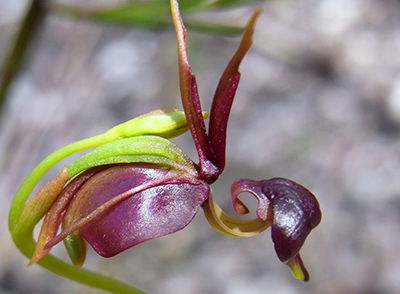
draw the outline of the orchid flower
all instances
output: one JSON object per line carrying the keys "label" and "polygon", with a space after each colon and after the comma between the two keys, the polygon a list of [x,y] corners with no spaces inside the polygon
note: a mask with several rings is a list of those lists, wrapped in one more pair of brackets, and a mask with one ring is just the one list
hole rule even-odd
{"label": "orchid flower", "polygon": [[[235,212],[240,215],[250,212],[237,196],[247,191],[258,199],[257,217],[252,220],[244,220],[227,215],[212,198],[211,186],[225,169],[226,136],[229,114],[240,78],[239,65],[252,44],[252,35],[260,9],[255,11],[247,24],[240,44],[227,66],[218,84],[209,114],[202,112],[195,76],[191,70],[187,55],[186,31],[176,0],[171,0],[171,10],[177,38],[181,97],[184,110],[164,109],[151,112],[114,127],[102,134],[70,144],[51,154],[36,166],[17,192],[9,214],[9,228],[14,241],[20,251],[30,259],[30,264],[37,263],[55,273],[79,282],[115,293],[145,293],[136,288],[81,268],[84,262],[88,243],[100,256],[111,257],[140,243],[179,231],[189,224],[200,208],[204,210],[207,220],[218,231],[228,236],[247,237],[256,235],[271,227],[271,233],[276,252],[280,260],[290,266],[295,277],[307,281],[309,276],[301,258],[299,252],[309,232],[320,223],[321,215],[318,202],[313,194],[304,187],[288,179],[279,178],[257,181],[242,179],[235,181],[231,188],[232,201]],[[92,150],[68,164],[28,201],[29,195],[46,172],[57,163],[69,155],[92,148]],[[188,129],[191,133],[200,160],[197,164],[167,139],[181,134]],[[49,253],[54,246],[62,240],[71,259],[72,265],[60,260]],[[37,242],[33,237],[33,229],[43,217],[43,221]],[[209,117],[208,132],[204,120]]]}

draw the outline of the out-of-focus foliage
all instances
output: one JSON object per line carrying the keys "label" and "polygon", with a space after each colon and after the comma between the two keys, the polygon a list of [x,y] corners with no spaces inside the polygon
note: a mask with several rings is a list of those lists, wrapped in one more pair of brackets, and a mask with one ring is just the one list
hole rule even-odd
{"label": "out-of-focus foliage", "polygon": [[239,5],[248,4],[250,2],[254,2],[255,0],[222,0],[218,0],[220,1],[215,1],[215,4],[216,6],[225,7]]}
{"label": "out-of-focus foliage", "polygon": [[[105,8],[91,9],[84,8],[67,4],[58,4],[51,1],[41,1],[31,0],[27,5],[27,9],[13,41],[8,50],[8,55],[4,63],[5,64],[0,75],[0,111],[7,97],[9,88],[17,75],[24,58],[27,49],[30,45],[31,40],[35,38],[35,31],[39,29],[39,25],[46,15],[53,13],[70,16],[77,18],[106,24],[136,27],[141,27],[146,29],[157,30],[170,27],[171,23],[170,19],[169,2],[165,0],[131,1],[118,5]],[[202,11],[232,7],[247,4],[253,2],[262,2],[259,0],[185,0],[180,3],[181,10],[183,14]],[[239,26],[225,24],[195,21],[188,19],[187,26],[195,30],[215,33],[219,33],[232,35],[241,33],[244,29]]]}
{"label": "out-of-focus foliage", "polygon": [[[67,5],[54,5],[50,6],[52,11],[98,22],[117,25],[132,26],[137,26],[152,29],[159,29],[168,27],[171,22],[168,1],[162,0],[153,0],[151,1],[133,1],[112,7],[97,9],[88,9]],[[253,2],[260,2],[260,0],[188,0],[180,2],[181,13],[185,14],[207,10],[225,8],[247,4]],[[241,27],[223,24],[215,24],[203,22],[194,22],[189,19],[187,25],[193,29],[217,33],[232,34],[237,34],[243,31]]]}

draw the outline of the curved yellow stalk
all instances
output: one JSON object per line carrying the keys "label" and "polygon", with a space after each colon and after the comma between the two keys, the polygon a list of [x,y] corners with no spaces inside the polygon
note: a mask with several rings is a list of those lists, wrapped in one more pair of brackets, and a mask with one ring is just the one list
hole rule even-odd
{"label": "curved yellow stalk", "polygon": [[258,218],[250,220],[246,220],[235,218],[231,216],[224,212],[220,206],[214,201],[211,193],[208,199],[204,204],[203,209],[207,219],[211,226],[219,232],[225,235],[233,237],[249,237],[257,235],[262,232],[266,230],[271,224],[270,222],[262,220]]}

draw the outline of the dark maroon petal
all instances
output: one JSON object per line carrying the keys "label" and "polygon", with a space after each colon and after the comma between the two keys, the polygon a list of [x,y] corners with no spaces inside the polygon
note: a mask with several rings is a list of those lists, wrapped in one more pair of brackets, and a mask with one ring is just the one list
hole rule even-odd
{"label": "dark maroon petal", "polygon": [[250,193],[258,199],[258,205],[256,213],[259,218],[265,221],[272,219],[271,213],[270,200],[264,195],[262,190],[263,186],[263,181],[255,181],[247,179],[241,179],[234,182],[231,187],[231,191],[233,207],[237,214],[243,214],[248,213],[248,209],[238,198],[239,194],[246,192]]}
{"label": "dark maroon petal", "polygon": [[172,233],[182,229],[192,220],[200,206],[207,199],[209,192],[209,186],[204,182],[183,177],[180,173],[169,169],[145,164],[128,164],[114,167],[98,173],[82,186],[67,211],[64,220],[64,227],[68,226],[88,215],[96,209],[121,194],[141,185],[153,182],[157,184],[142,191],[134,194],[117,203],[80,228],[78,234],[84,239],[101,255],[105,257],[110,257],[128,248],[145,241]]}
{"label": "dark maroon petal", "polygon": [[243,211],[242,204],[237,198],[240,193],[244,192],[248,192],[254,195],[259,201],[257,212],[258,217],[264,220],[272,220],[272,228],[271,233],[277,254],[282,262],[286,262],[297,255],[306,238],[313,228],[317,226],[321,219],[321,213],[318,202],[314,195],[308,190],[302,186],[290,180],[282,178],[274,178],[269,180],[255,181],[244,179],[237,181],[232,185],[232,196],[234,207],[236,211]]}
{"label": "dark maroon petal", "polygon": [[297,255],[306,238],[313,228],[317,226],[321,219],[321,214],[318,202],[314,195],[308,190],[302,186],[290,180],[281,178],[275,178],[263,182],[263,192],[272,203],[273,217],[272,232],[271,230],[272,239],[275,245],[275,249],[281,261],[285,262]]}
{"label": "dark maroon petal", "polygon": [[232,104],[240,79],[240,73],[238,72],[230,73],[232,72],[224,72],[216,91],[213,101],[210,118],[209,127],[209,135],[212,148],[214,155],[214,164],[219,168],[221,172],[224,170],[225,164],[226,141],[228,121]]}
{"label": "dark maroon petal", "polygon": [[240,44],[227,66],[218,84],[214,97],[211,110],[209,125],[209,136],[212,150],[214,154],[213,162],[219,169],[221,174],[224,169],[225,165],[226,134],[227,132],[227,126],[231,108],[233,101],[240,79],[239,67],[242,60],[248,51],[252,43],[252,36],[257,18],[261,11],[259,8],[253,14],[251,18],[248,22]]}

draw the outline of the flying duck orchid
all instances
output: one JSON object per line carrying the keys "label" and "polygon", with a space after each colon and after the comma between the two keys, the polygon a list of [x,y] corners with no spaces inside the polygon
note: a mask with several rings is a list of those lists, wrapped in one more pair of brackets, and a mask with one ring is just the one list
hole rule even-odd
{"label": "flying duck orchid", "polygon": [[[318,202],[313,194],[304,187],[288,179],[279,178],[257,181],[242,179],[235,181],[231,188],[232,201],[235,212],[240,215],[250,212],[237,196],[247,191],[258,199],[257,217],[252,220],[243,220],[226,214],[213,199],[210,185],[215,182],[224,169],[227,127],[231,107],[240,78],[239,65],[252,44],[252,35],[260,9],[255,11],[247,24],[240,44],[227,66],[218,84],[209,114],[202,112],[195,76],[191,70],[187,55],[186,30],[181,17],[177,0],[171,0],[171,10],[177,38],[181,97],[184,110],[164,109],[151,112],[114,127],[102,134],[73,143],[54,152],[37,165],[17,192],[9,214],[9,228],[16,245],[30,260],[30,264],[37,263],[56,273],[76,281],[117,293],[143,293],[138,289],[81,268],[84,261],[88,243],[100,256],[110,257],[140,243],[181,230],[189,224],[199,209],[203,208],[208,221],[218,231],[228,236],[247,237],[257,235],[270,227],[275,249],[280,260],[290,266],[295,277],[307,281],[309,277],[299,253],[308,233],[320,223],[321,215]],[[46,172],[57,163],[69,155],[92,148],[91,151],[71,162],[29,200],[29,195]],[[197,164],[167,139],[180,135],[188,129],[191,133],[200,160]],[[53,246],[63,241],[71,259],[72,265],[58,259],[49,253]],[[43,221],[37,242],[33,237],[33,229],[43,217]],[[209,118],[208,132],[205,126],[205,118]]]}

